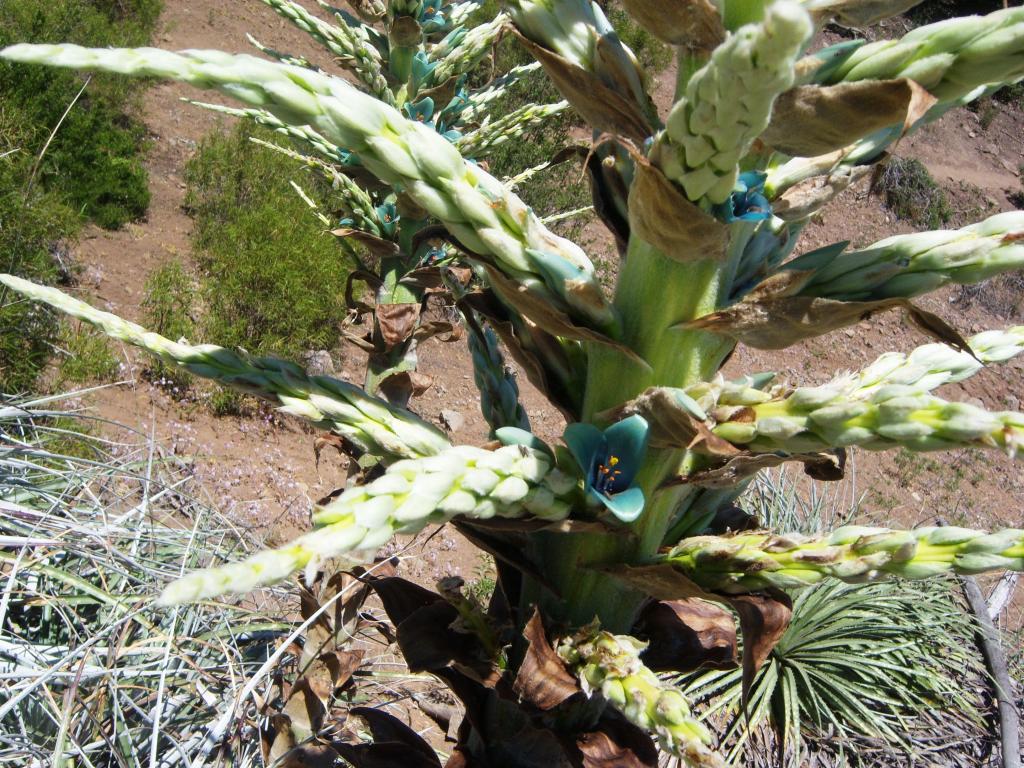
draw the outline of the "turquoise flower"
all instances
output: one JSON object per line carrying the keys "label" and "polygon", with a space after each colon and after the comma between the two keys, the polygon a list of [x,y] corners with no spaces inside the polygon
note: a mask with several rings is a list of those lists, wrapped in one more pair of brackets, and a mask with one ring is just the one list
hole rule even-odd
{"label": "turquoise flower", "polygon": [[569,424],[562,437],[583,473],[585,490],[589,498],[600,503],[622,522],[632,522],[642,513],[645,501],[642,490],[633,483],[645,455],[649,430],[647,421],[639,415],[635,415],[614,424],[603,431],[590,424],[582,423]]}
{"label": "turquoise flower", "polygon": [[424,0],[418,16],[418,20],[424,33],[429,33],[442,30],[446,28],[448,24],[448,20],[444,12],[445,8],[444,0]]}
{"label": "turquoise flower", "polygon": [[437,62],[430,62],[423,51],[419,51],[415,55],[412,61],[412,78],[413,90],[417,91],[431,80],[433,73],[437,66]]}
{"label": "turquoise flower", "polygon": [[385,237],[390,238],[394,236],[400,216],[399,215],[395,204],[390,202],[377,206],[375,209],[382,233]]}
{"label": "turquoise flower", "polygon": [[434,100],[428,96],[414,103],[407,103],[403,105],[403,110],[408,118],[426,124],[433,124],[432,120],[434,112]]}
{"label": "turquoise flower", "polygon": [[763,193],[766,174],[755,171],[749,171],[740,174],[736,185],[729,199],[723,203],[714,207],[714,212],[719,219],[726,223],[731,223],[737,221],[757,221],[771,218],[772,214],[770,203]]}

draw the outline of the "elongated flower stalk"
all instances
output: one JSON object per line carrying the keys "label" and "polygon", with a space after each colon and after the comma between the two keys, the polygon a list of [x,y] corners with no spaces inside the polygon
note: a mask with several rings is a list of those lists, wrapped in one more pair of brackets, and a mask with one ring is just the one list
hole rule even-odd
{"label": "elongated flower stalk", "polygon": [[656,140],[650,155],[667,176],[681,186],[691,201],[706,199],[714,204],[724,203],[732,193],[737,180],[739,163],[757,137],[767,126],[775,97],[794,83],[794,62],[813,30],[809,17],[797,3],[779,2],[769,8],[762,23],[744,26],[715,50],[709,62],[692,76],[686,85],[685,96],[679,99],[670,112],[665,130]]}
{"label": "elongated flower stalk", "polygon": [[800,290],[800,295],[857,301],[916,296],[935,290],[949,283],[972,284],[1009,270],[1024,268],[1024,211],[1011,211],[995,215],[982,222],[951,231],[944,230],[898,235],[879,241],[862,250],[839,253],[833,248],[806,254],[785,264],[783,270],[812,270],[810,278]]}
{"label": "elongated flower stalk", "polygon": [[529,431],[529,420],[525,410],[519,401],[519,391],[514,374],[504,361],[495,334],[489,327],[482,328],[478,326],[470,332],[468,344],[472,356],[474,381],[480,394],[481,410],[492,432],[503,427],[515,427]]}
{"label": "elongated flower stalk", "polygon": [[366,34],[339,19],[340,24],[332,25],[311,14],[300,4],[286,0],[262,0],[279,14],[304,31],[338,57],[339,61],[354,72],[374,96],[391,105],[395,105],[395,99],[382,69],[382,58],[379,51],[368,41]]}
{"label": "elongated flower stalk", "polygon": [[578,490],[578,480],[553,467],[547,453],[517,444],[491,451],[467,446],[450,447],[431,457],[394,462],[383,476],[365,485],[350,488],[315,513],[314,522],[319,528],[277,549],[264,551],[244,561],[192,573],[168,585],[159,600],[166,605],[199,600],[231,592],[244,593],[263,585],[273,584],[304,568],[311,577],[325,559],[344,556],[365,557],[398,534],[414,534],[430,523],[442,523],[457,515],[478,519],[531,516],[555,522],[567,516]]}
{"label": "elongated flower stalk", "polygon": [[824,82],[831,83],[908,78],[914,80],[942,102],[957,100],[980,86],[1013,81],[1024,77],[1024,8],[1016,7],[996,11],[988,15],[949,19],[916,28],[899,40],[886,40],[864,45],[853,52]]}
{"label": "elongated flower stalk", "polygon": [[631,722],[656,734],[661,747],[667,752],[681,758],[687,766],[701,767],[724,766],[724,761],[710,748],[711,735],[707,728],[693,717],[685,697],[678,689],[658,678],[640,659],[640,654],[647,645],[627,635],[615,635],[603,630],[595,623],[560,641],[556,648],[558,655],[573,669],[586,693],[599,693]]}
{"label": "elongated flower stalk", "polygon": [[947,573],[975,574],[992,570],[1024,570],[1024,530],[1008,529],[992,533],[956,527],[927,527],[911,530],[847,526],[820,537],[805,537],[797,535],[747,534],[732,536],[699,536],[684,540],[660,560],[673,566],[705,588],[736,594],[770,588],[790,589],[810,586],[828,577],[856,583],[882,580],[894,577],[912,579],[930,578]]}
{"label": "elongated flower stalk", "polygon": [[564,111],[569,106],[567,100],[552,104],[542,105],[527,104],[484,124],[456,141],[456,146],[463,155],[471,157],[498,146],[508,141],[522,136],[533,127],[541,124],[547,119]]}
{"label": "elongated flower stalk", "polygon": [[391,107],[360,92],[341,79],[248,56],[209,51],[168,52],[157,49],[90,49],[69,45],[14,45],[1,52],[7,60],[175,79],[200,87],[213,88],[272,113],[284,122],[310,125],[325,137],[357,154],[362,164],[384,182],[401,188],[417,203],[442,222],[472,252],[490,258],[532,292],[601,329],[614,326],[614,314],[603,298],[592,264],[578,246],[549,232],[527,206],[485,170],[469,164],[447,140],[414,120],[407,119]]}
{"label": "elongated flower stalk", "polygon": [[349,383],[326,376],[309,376],[296,364],[271,358],[251,356],[241,350],[235,351],[214,345],[191,345],[183,341],[175,342],[110,313],[99,310],[54,288],[42,286],[11,275],[0,274],[0,283],[12,290],[34,300],[43,302],[69,315],[95,326],[111,337],[145,350],[170,365],[179,366],[196,375],[213,380],[223,385],[279,404],[278,411],[305,418],[316,426],[337,432],[365,451],[387,458],[412,458],[431,455],[450,447],[450,443],[440,431],[408,412],[393,407]]}
{"label": "elongated flower stalk", "polygon": [[968,340],[974,355],[939,344],[924,345],[908,355],[887,353],[859,372],[840,376],[826,385],[789,390],[780,385],[761,390],[742,381],[728,382],[721,379],[688,387],[686,394],[711,420],[709,424],[717,436],[755,451],[799,453],[855,445],[876,451],[901,446],[914,450],[938,450],[967,445],[998,447],[1014,456],[1024,440],[1024,414],[988,411],[969,404],[947,402],[928,393],[947,383],[962,381],[980,371],[983,362],[1003,362],[1024,351],[1024,330],[1017,326],[1007,330],[985,332]]}

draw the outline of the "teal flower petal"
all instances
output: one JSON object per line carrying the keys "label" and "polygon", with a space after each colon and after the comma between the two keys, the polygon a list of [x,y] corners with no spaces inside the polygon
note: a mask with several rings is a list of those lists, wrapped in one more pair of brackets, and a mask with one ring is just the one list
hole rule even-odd
{"label": "teal flower petal", "polygon": [[604,433],[604,437],[607,442],[607,451],[609,455],[618,458],[622,474],[615,485],[620,488],[630,485],[639,469],[646,451],[649,431],[648,422],[641,416],[635,415],[611,425]]}
{"label": "teal flower petal", "polygon": [[601,502],[616,518],[625,523],[632,522],[638,518],[644,509],[645,501],[642,490],[635,486],[609,497],[591,490],[591,495],[596,496]]}
{"label": "teal flower petal", "polygon": [[589,487],[592,469],[596,462],[598,454],[603,453],[606,445],[604,435],[597,427],[586,423],[574,423],[568,425],[563,435],[563,439],[579,466]]}

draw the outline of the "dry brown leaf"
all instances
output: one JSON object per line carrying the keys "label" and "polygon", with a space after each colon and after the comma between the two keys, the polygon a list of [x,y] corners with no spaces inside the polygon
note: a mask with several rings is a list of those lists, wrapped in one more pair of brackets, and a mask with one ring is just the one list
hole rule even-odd
{"label": "dry brown leaf", "polygon": [[937,100],[914,81],[904,78],[893,80],[867,80],[827,86],[805,85],[792,88],[776,98],[768,128],[761,135],[760,139],[777,150],[793,156],[812,157],[839,150],[870,134],[893,125],[901,125],[904,132],[920,119]]}
{"label": "dry brown leaf", "polygon": [[620,718],[604,718],[598,725],[598,729],[580,736],[576,741],[576,747],[581,755],[583,768],[655,768],[658,764],[658,753],[651,738],[636,726]]}
{"label": "dry brown leaf", "polygon": [[420,315],[420,303],[399,303],[397,304],[378,304],[375,309],[376,317],[387,351],[404,342],[413,334]]}
{"label": "dry brown leaf", "polygon": [[720,261],[725,258],[728,235],[728,228],[688,200],[662,172],[641,156],[635,156],[635,175],[628,199],[630,232],[655,247],[668,258],[684,263],[705,259]]}
{"label": "dry brown leaf", "polygon": [[876,313],[896,308],[904,309],[914,324],[929,335],[959,350],[970,352],[969,345],[957,331],[935,314],[920,309],[904,298],[893,298],[870,301],[845,301],[809,296],[787,296],[760,299],[752,293],[746,299],[725,309],[679,325],[678,328],[703,330],[731,337],[749,346],[759,349],[781,349],[802,341],[866,320]]}
{"label": "dry brown leaf", "polygon": [[711,51],[725,39],[726,34],[719,10],[711,0],[672,0],[668,2],[661,0],[622,0],[627,12],[652,35],[664,42],[697,51]]}
{"label": "dry brown leaf", "polygon": [[742,697],[744,710],[749,697],[750,688],[758,671],[780,639],[789,625],[792,614],[792,601],[786,594],[772,589],[766,594],[733,595],[726,598],[739,615],[743,640],[742,681]]}
{"label": "dry brown leaf", "polygon": [[547,638],[539,611],[535,609],[533,615],[524,629],[523,634],[527,641],[527,649],[513,686],[516,693],[522,699],[541,710],[546,711],[553,709],[574,695],[582,691],[575,677],[567,671],[564,663],[555,652]]}
{"label": "dry brown leaf", "polygon": [[361,230],[345,227],[331,230],[331,234],[339,238],[351,239],[368,250],[372,255],[385,258],[397,255],[400,251],[399,246],[390,240],[386,240]]}
{"label": "dry brown leaf", "polygon": [[563,312],[548,301],[532,293],[525,287],[507,278],[499,271],[489,265],[485,265],[489,282],[496,295],[504,302],[538,325],[543,330],[555,336],[582,341],[595,342],[614,349],[635,362],[648,368],[647,363],[628,347],[593,329],[578,325]]}
{"label": "dry brown leaf", "polygon": [[595,75],[570,62],[556,53],[535,43],[516,31],[516,36],[520,42],[543,67],[555,86],[593,129],[625,137],[641,145],[653,131],[638,105],[606,85]]}
{"label": "dry brown leaf", "polygon": [[690,599],[653,602],[644,609],[635,629],[637,636],[649,643],[642,656],[644,663],[657,672],[669,671],[684,672],[700,669],[731,669],[736,667],[737,640],[735,623],[732,613],[720,606],[700,599]]}

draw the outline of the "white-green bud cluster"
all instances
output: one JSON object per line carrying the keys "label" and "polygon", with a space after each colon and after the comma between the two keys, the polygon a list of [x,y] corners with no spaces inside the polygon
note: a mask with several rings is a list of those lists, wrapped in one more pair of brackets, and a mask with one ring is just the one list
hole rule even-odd
{"label": "white-green bud cluster", "polygon": [[591,0],[506,0],[505,4],[519,31],[527,38],[556,53],[568,61],[600,78],[607,85],[644,106],[646,100],[643,70],[632,51],[621,41],[599,5]]}
{"label": "white-green bud cluster", "polygon": [[531,74],[539,71],[541,67],[538,61],[512,68],[504,75],[496,79],[487,87],[470,95],[467,103],[461,112],[460,119],[465,123],[480,122],[488,116],[490,103],[508,93],[509,88]]}
{"label": "white-green bud cluster", "polygon": [[942,102],[952,101],[963,97],[980,86],[999,83],[1011,83],[1024,77],[1024,7],[1002,9],[985,16],[972,16],[950,19],[916,28],[899,40],[888,40],[867,44],[858,49],[830,75],[828,83],[849,82],[858,80],[908,78],[916,81]]}
{"label": "white-green bud cluster", "polygon": [[846,300],[873,300],[894,297],[914,297],[937,289],[949,283],[962,284],[976,283],[1006,271],[1024,268],[1024,211],[1010,211],[995,215],[981,222],[956,230],[941,230],[893,236],[875,243],[864,249],[835,255],[820,250],[797,258],[784,265],[786,270],[814,270],[811,276],[799,294]]}
{"label": "white-green bud cluster", "polygon": [[[908,357],[885,355],[860,373],[845,375],[819,387],[800,387],[791,391],[779,386],[764,390],[718,380],[687,387],[686,392],[710,417],[716,435],[755,452],[809,453],[857,444],[871,451],[884,451],[901,445],[912,451],[940,451],[968,445],[999,447],[1013,457],[1024,443],[1024,415],[1012,412],[990,412],[966,402],[949,402],[929,393],[934,386],[967,378],[979,369],[957,354],[943,354],[927,347]],[[992,344],[992,359],[1005,359],[1019,351],[1019,334],[1015,328],[997,340],[989,336],[978,341],[979,345]]]}
{"label": "white-green bud cluster", "polygon": [[515,427],[529,431],[529,422],[526,412],[519,400],[519,392],[514,373],[506,366],[494,332],[488,327],[482,329],[481,333],[470,332],[468,342],[473,362],[474,381],[480,394],[481,410],[485,419],[493,431],[503,427]]}
{"label": "white-green bud cluster", "polygon": [[855,583],[879,581],[894,577],[913,579],[931,578],[950,572],[973,574],[996,570],[1024,571],[1024,529],[1007,529],[993,533],[956,527],[927,527],[911,530],[848,526],[821,537],[808,537],[796,534],[779,535],[758,533],[729,536],[702,536],[686,539],[659,560],[670,564],[705,588],[730,593],[744,593],[770,588],[790,589],[808,586],[830,577]]}
{"label": "white-green bud cluster", "polygon": [[189,51],[174,53],[157,49],[90,49],[72,45],[15,45],[0,52],[0,57],[8,60],[180,80],[201,88],[213,88],[271,113],[287,124],[308,125],[332,142],[357,154],[364,167],[387,184],[401,188],[430,214],[440,220],[469,250],[495,262],[500,269],[529,291],[598,328],[609,328],[615,324],[615,313],[603,295],[591,262],[577,245],[548,231],[530,208],[486,171],[467,162],[453,145],[430,128],[405,117],[394,108],[359,91],[340,78],[243,55],[232,55],[217,51]]}
{"label": "white-green bud cluster", "polygon": [[814,30],[810,16],[797,2],[781,1],[768,6],[762,22],[743,26],[716,48],[707,64],[691,76],[684,95],[672,108],[665,129],[657,138],[651,152],[652,159],[668,177],[680,185],[689,199],[695,202],[704,198],[715,204],[724,202],[734,190],[738,172],[738,165],[754,141],[767,126],[775,98],[794,83],[794,62]]}
{"label": "white-green bud cluster", "polygon": [[532,516],[543,520],[560,520],[568,515],[578,488],[578,480],[552,467],[548,454],[516,444],[491,451],[469,446],[456,446],[429,457],[394,462],[382,476],[364,486],[351,487],[313,515],[317,529],[277,549],[263,551],[244,561],[194,572],[170,584],[159,598],[162,605],[190,602],[230,593],[243,593],[281,580],[304,568],[309,579],[322,562],[333,557],[369,555],[397,534],[414,534],[430,523],[441,523],[459,515],[480,519]]}
{"label": "white-green bud cluster", "polygon": [[39,285],[15,276],[0,274],[0,283],[32,300],[41,301],[67,314],[94,325],[109,336],[148,351],[170,365],[177,365],[196,375],[214,380],[220,384],[279,404],[279,411],[305,418],[317,426],[343,435],[361,449],[386,458],[406,458],[433,455],[451,446],[442,432],[409,412],[394,407],[346,382],[324,376],[310,376],[295,364],[271,358],[252,356],[242,350],[234,351],[213,344],[191,345],[184,341],[175,342],[110,313],[99,310],[54,288]]}
{"label": "white-green bud cluster", "polygon": [[492,451],[470,446],[455,446],[433,456],[396,462],[389,467],[385,475],[364,486],[351,488],[322,508],[313,518],[316,525],[330,525],[353,516],[357,524],[371,529],[386,520],[392,520],[405,533],[414,533],[431,523],[440,523],[459,515],[480,519],[532,517],[552,521],[562,520],[570,514],[572,501],[577,493],[578,479],[555,468],[547,453],[519,445],[509,445]]}
{"label": "white-green bud cluster", "polygon": [[308,126],[289,125],[281,121],[271,113],[263,109],[247,108],[238,108],[187,99],[182,99],[188,103],[204,109],[236,117],[250,119],[259,124],[269,128],[276,132],[301,142],[307,145],[328,162],[337,163],[339,159],[339,147],[326,139]]}
{"label": "white-green bud cluster", "polygon": [[598,692],[631,722],[644,729],[655,733],[663,750],[681,758],[690,766],[724,766],[724,761],[710,749],[711,735],[707,728],[693,717],[685,696],[676,688],[660,680],[639,658],[647,644],[626,635],[615,635],[601,630],[595,624],[584,628],[576,635],[563,639],[556,647],[557,654],[577,675],[586,694]]}
{"label": "white-green bud cluster", "polygon": [[438,62],[433,74],[433,81],[438,84],[446,83],[449,79],[469,72],[489,53],[507,25],[509,18],[505,13],[499,13],[491,20],[468,29],[456,45],[447,51],[431,50],[431,57]]}
{"label": "white-green bud cluster", "polygon": [[364,31],[350,26],[339,17],[340,26],[332,25],[312,15],[302,6],[290,0],[262,0],[279,14],[304,31],[338,57],[339,61],[354,72],[374,96],[390,105],[395,105],[394,96],[383,73],[384,66],[380,53],[369,41]]}
{"label": "white-green bud cluster", "polygon": [[520,137],[527,131],[568,108],[568,102],[564,100],[553,104],[526,104],[492,121],[486,121],[477,129],[459,138],[455,145],[464,156],[477,156],[487,152],[511,139]]}

